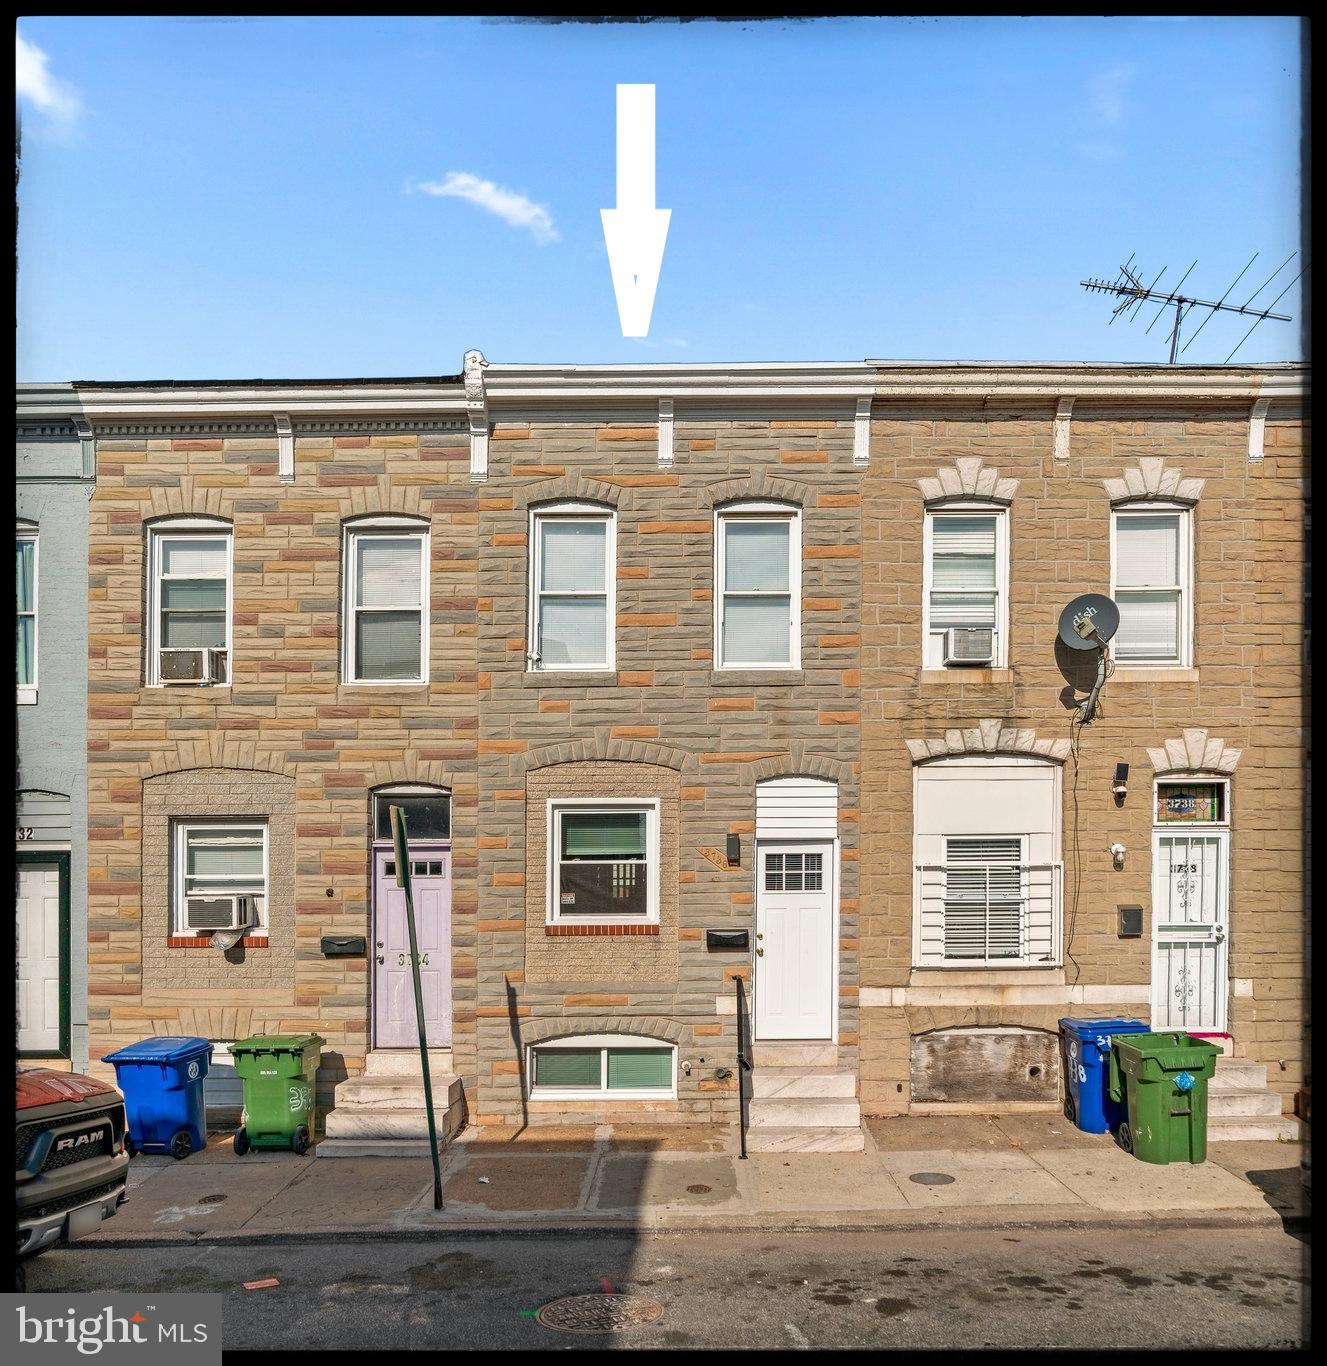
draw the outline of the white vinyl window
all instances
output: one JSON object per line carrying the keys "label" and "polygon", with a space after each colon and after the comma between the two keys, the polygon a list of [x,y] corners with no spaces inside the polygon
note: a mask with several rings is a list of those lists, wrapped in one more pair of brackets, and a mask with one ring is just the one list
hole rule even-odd
{"label": "white vinyl window", "polygon": [[746,503],[723,508],[716,513],[715,546],[715,668],[771,669],[800,667],[800,515],[795,508],[778,504]]}
{"label": "white vinyl window", "polygon": [[548,805],[548,923],[658,923],[659,911],[658,802],[587,799],[551,800]]}
{"label": "white vinyl window", "polygon": [[615,519],[611,511],[591,504],[566,504],[536,510],[531,517],[530,594],[528,664],[538,670],[612,670],[615,666]]}
{"label": "white vinyl window", "polygon": [[352,684],[417,684],[427,682],[429,532],[414,523],[383,521],[345,528],[343,614],[344,680]]}
{"label": "white vinyl window", "polygon": [[529,1048],[530,1098],[571,1101],[582,1099],[615,1100],[669,1099],[676,1096],[676,1045],[632,1036],[607,1034],[564,1038]]}
{"label": "white vinyl window", "polygon": [[940,669],[967,662],[1003,668],[1007,661],[1008,609],[1008,511],[984,505],[927,509],[924,527],[923,636],[925,669]]}
{"label": "white vinyl window", "polygon": [[17,702],[21,705],[34,704],[37,699],[38,670],[37,573],[38,538],[35,528],[18,527],[16,535],[16,582],[17,628],[16,660],[17,666]]}
{"label": "white vinyl window", "polygon": [[186,519],[153,527],[150,533],[150,555],[147,682],[152,686],[168,682],[229,684],[231,677],[232,532],[228,524],[202,518]]}
{"label": "white vinyl window", "polygon": [[267,925],[268,848],[266,819],[233,822],[175,821],[173,829],[173,932],[179,934],[203,934],[242,926],[263,927]]}
{"label": "white vinyl window", "polygon": [[1114,509],[1112,513],[1112,596],[1120,611],[1120,625],[1111,643],[1112,658],[1120,664],[1189,667],[1192,655],[1192,591],[1191,510],[1154,506],[1143,508]]}

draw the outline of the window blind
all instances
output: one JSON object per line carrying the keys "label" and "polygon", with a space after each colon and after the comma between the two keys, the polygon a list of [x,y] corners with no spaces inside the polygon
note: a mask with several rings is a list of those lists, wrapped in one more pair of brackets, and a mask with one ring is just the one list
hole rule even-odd
{"label": "window blind", "polygon": [[540,585],[541,591],[571,593],[605,593],[607,526],[604,520],[581,520],[548,520],[541,523],[541,567]]}
{"label": "window blind", "polygon": [[1133,659],[1172,660],[1179,658],[1180,611],[1179,592],[1117,592],[1116,602],[1120,612],[1120,624],[1113,643],[1116,658],[1123,660]]}
{"label": "window blind", "polygon": [[406,612],[358,612],[356,624],[356,676],[361,679],[415,679],[421,675],[421,615],[417,610]]}
{"label": "window blind", "polygon": [[672,1084],[672,1050],[665,1048],[654,1049],[636,1048],[609,1048],[607,1052],[607,1086],[609,1090],[629,1090],[638,1089],[667,1090]]}
{"label": "window blind", "polygon": [[161,569],[163,575],[178,578],[225,578],[227,571],[227,550],[228,536],[219,535],[206,538],[186,539],[173,537],[163,538],[161,546]]}
{"label": "window blind", "polygon": [[1116,588],[1176,587],[1179,583],[1179,545],[1180,537],[1179,514],[1120,516],[1116,523]]}
{"label": "window blind", "polygon": [[607,660],[607,600],[605,595],[577,597],[544,596],[540,600],[538,651],[542,663],[550,664],[567,664],[604,665]]}
{"label": "window blind", "polygon": [[615,813],[599,812],[584,813],[564,811],[561,816],[562,854],[563,858],[606,859],[642,859],[646,857],[646,814],[642,812]]}
{"label": "window blind", "polygon": [[598,1049],[543,1048],[535,1050],[534,1085],[542,1087],[601,1089],[602,1084],[602,1051]]}
{"label": "window blind", "polygon": [[790,526],[787,520],[776,522],[749,522],[733,518],[725,520],[725,592],[787,593],[789,587]]}
{"label": "window blind", "polygon": [[245,828],[227,832],[208,830],[185,830],[185,882],[188,893],[230,893],[250,889],[261,892],[263,888],[264,856],[263,831],[258,828]]}
{"label": "window blind", "polygon": [[791,608],[788,596],[725,596],[723,611],[723,658],[725,663],[786,663],[790,658],[791,628]]}
{"label": "window blind", "polygon": [[604,666],[608,661],[607,560],[608,524],[604,519],[550,519],[539,522],[538,605],[536,648],[541,664]]}
{"label": "window blind", "polygon": [[363,535],[356,537],[358,552],[357,579],[357,606],[371,609],[398,608],[418,609],[421,604],[422,579],[421,570],[421,537],[400,538]]}

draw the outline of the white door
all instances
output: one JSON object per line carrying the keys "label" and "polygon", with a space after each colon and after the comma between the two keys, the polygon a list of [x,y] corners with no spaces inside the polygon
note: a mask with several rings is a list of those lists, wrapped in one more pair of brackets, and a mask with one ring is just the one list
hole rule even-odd
{"label": "white door", "polygon": [[834,1036],[834,876],[833,843],[762,843],[758,845],[754,998],[754,1035],[757,1040],[832,1040]]}
{"label": "white door", "polygon": [[18,1052],[59,1053],[61,1046],[61,963],[60,870],[58,865],[24,863],[19,864],[17,907],[18,964],[17,971]]}
{"label": "white door", "polygon": [[1228,831],[1155,830],[1153,856],[1153,923],[1152,1028],[1159,1031],[1178,1030],[1221,1033],[1227,1029],[1228,971]]}

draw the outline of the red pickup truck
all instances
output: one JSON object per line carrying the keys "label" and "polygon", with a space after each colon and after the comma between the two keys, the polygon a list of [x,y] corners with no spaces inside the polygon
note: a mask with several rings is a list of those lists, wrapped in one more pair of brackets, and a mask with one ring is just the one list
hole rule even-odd
{"label": "red pickup truck", "polygon": [[71,1241],[94,1231],[125,1200],[129,1157],[126,1147],[126,1118],[123,1096],[113,1085],[81,1075],[41,1068],[16,1071],[16,1170],[17,1252],[20,1259],[59,1242]]}

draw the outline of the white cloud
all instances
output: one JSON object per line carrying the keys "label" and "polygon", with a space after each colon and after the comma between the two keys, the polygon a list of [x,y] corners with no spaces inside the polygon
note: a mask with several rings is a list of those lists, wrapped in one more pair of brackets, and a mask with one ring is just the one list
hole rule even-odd
{"label": "white cloud", "polygon": [[453,197],[463,199],[500,218],[512,226],[527,230],[540,245],[558,241],[559,236],[550,213],[546,206],[534,202],[522,194],[467,172],[450,171],[442,181],[419,182],[413,188],[419,192],[439,197]]}
{"label": "white cloud", "polygon": [[1138,69],[1135,63],[1127,63],[1116,66],[1098,74],[1088,82],[1087,89],[1092,115],[1098,123],[1113,127],[1125,122],[1128,112],[1127,97],[1130,85]]}
{"label": "white cloud", "polygon": [[49,58],[43,50],[16,32],[16,91],[17,97],[58,125],[67,126],[75,120],[81,108],[81,103],[73,87],[53,76],[48,69]]}

